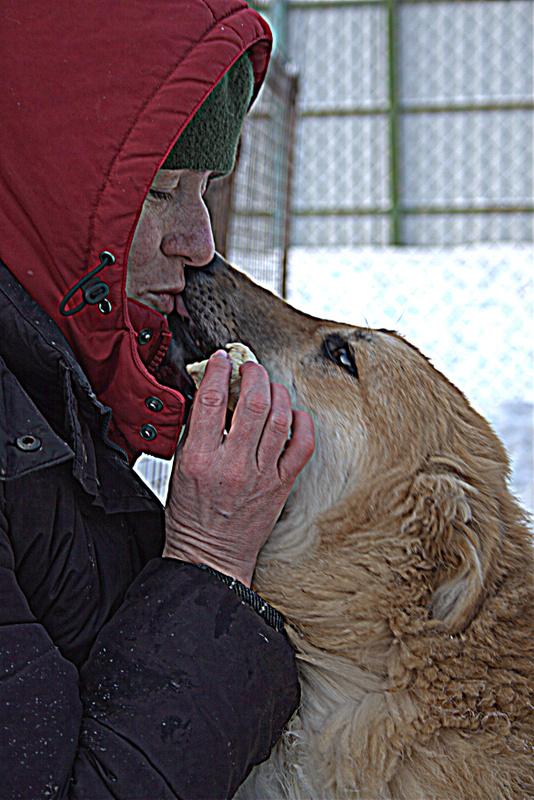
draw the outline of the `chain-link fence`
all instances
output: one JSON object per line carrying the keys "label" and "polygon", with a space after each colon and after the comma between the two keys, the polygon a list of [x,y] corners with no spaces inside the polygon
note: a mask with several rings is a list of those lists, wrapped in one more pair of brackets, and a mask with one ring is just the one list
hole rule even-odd
{"label": "chain-link fence", "polygon": [[297,88],[296,68],[274,54],[265,84],[243,128],[235,171],[230,176],[211,185],[206,198],[213,222],[216,245],[219,252],[244,269],[257,281],[284,296],[286,289],[286,273],[290,218],[290,197]]}
{"label": "chain-link fence", "polygon": [[529,0],[262,0],[252,4],[268,16],[274,28],[277,47],[266,85],[244,128],[241,153],[230,196],[223,186],[211,191],[226,193],[222,203],[212,202],[212,208],[222,208],[224,251],[257,279],[284,295],[288,246],[447,245],[533,241],[533,3]]}
{"label": "chain-link fence", "polygon": [[445,246],[469,242],[532,241],[532,67],[533,59],[532,2],[523,0],[356,0],[350,1],[284,0],[287,50],[298,66],[300,79],[293,212],[292,245],[416,244]]}

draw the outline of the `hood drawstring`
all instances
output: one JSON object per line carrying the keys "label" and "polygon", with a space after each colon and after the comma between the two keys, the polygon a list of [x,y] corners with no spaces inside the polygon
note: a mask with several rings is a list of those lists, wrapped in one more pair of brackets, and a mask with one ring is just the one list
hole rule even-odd
{"label": "hood drawstring", "polygon": [[[111,304],[105,299],[109,293],[109,286],[99,278],[93,279],[101,270],[115,262],[115,257],[109,251],[103,251],[100,255],[100,264],[85,276],[78,281],[67,293],[62,300],[59,306],[59,311],[62,316],[71,316],[82,310],[87,305],[94,305],[99,304],[100,310],[105,314],[111,311]],[[81,290],[83,297],[83,301],[70,310],[65,309],[68,302],[78,290]]]}

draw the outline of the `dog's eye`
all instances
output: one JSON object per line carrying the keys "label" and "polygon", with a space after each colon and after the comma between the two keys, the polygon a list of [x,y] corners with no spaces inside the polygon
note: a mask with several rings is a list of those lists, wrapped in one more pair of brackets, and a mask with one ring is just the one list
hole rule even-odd
{"label": "dog's eye", "polygon": [[324,342],[324,350],[327,357],[339,366],[343,368],[356,377],[358,377],[358,372],[351,350],[347,343],[343,341],[338,335],[327,337]]}

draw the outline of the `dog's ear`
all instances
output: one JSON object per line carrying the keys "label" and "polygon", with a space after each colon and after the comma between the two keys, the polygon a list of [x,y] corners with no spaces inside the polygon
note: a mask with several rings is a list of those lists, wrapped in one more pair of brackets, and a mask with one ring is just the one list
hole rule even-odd
{"label": "dog's ear", "polygon": [[450,469],[450,465],[441,460],[415,476],[408,495],[403,525],[403,534],[415,539],[428,569],[433,573],[433,592],[430,602],[430,610],[433,617],[444,622],[453,633],[464,629],[474,615],[486,591],[485,583],[491,567],[492,556],[500,542],[500,528],[497,504],[485,492],[483,496],[463,475]]}

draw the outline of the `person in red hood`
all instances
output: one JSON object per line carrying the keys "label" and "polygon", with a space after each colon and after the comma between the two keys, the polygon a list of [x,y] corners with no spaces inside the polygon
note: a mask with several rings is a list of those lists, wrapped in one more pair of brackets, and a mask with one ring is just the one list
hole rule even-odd
{"label": "person in red hood", "polygon": [[280,615],[249,588],[256,557],[274,525],[294,481],[314,450],[311,418],[291,409],[288,393],[254,363],[242,367],[242,393],[229,434],[223,437],[230,365],[222,350],[213,356],[192,406],[185,443],[176,459],[166,511],[130,467],[141,452],[171,458],[183,425],[185,376],[168,365],[172,339],[166,315],[188,316],[182,298],[184,266],[201,267],[214,257],[214,244],[203,195],[209,181],[231,170],[243,117],[258,93],[268,65],[272,37],[266,23],[241,0],[114,0],[104,3],[77,0],[11,2],[3,12],[0,34],[2,113],[0,233],[0,563],[1,699],[3,714],[0,754],[3,798],[231,798],[254,765],[265,759],[299,701],[296,668]]}

